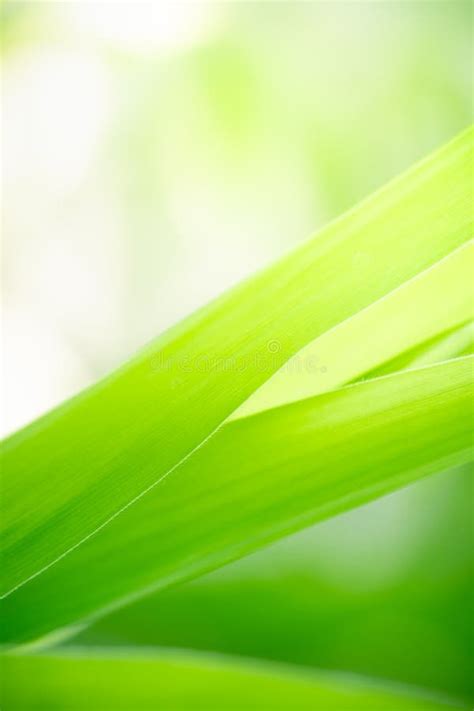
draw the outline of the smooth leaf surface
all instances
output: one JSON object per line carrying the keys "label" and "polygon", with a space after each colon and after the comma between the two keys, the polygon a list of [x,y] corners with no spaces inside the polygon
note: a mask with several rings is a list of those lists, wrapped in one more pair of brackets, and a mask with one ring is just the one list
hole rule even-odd
{"label": "smooth leaf surface", "polygon": [[453,358],[472,354],[472,347],[474,343],[474,321],[469,321],[456,328],[450,329],[419,345],[402,353],[394,358],[385,362],[380,366],[366,373],[359,380],[377,377],[407,369],[421,367]]}
{"label": "smooth leaf surface", "polygon": [[[316,339],[301,350],[231,415],[233,419],[332,390],[367,374],[392,372],[407,366],[410,359],[413,365],[446,360],[465,346],[472,336],[472,330],[462,328],[474,318],[474,302],[469,286],[474,270],[474,243],[472,240],[386,296]],[[415,360],[417,349],[426,354],[426,359]],[[446,337],[454,331],[459,332],[457,339]],[[445,347],[433,348],[439,342],[445,343]],[[400,363],[393,362],[396,357],[401,358]]]}
{"label": "smooth leaf surface", "polygon": [[71,554],[3,600],[3,642],[14,643],[36,638],[84,619],[91,619],[130,599],[135,593],[164,588],[219,566],[288,533],[372,499],[443,468],[465,462],[471,458],[472,356],[368,381],[229,423],[161,484]]}
{"label": "smooth leaf surface", "polygon": [[304,673],[286,665],[253,663],[214,655],[193,655],[189,653],[128,650],[123,652],[79,650],[45,655],[8,655],[2,661],[5,679],[3,708],[7,711],[85,711],[156,711],[163,709],[170,711],[285,711],[289,709],[305,711],[413,711],[438,711],[467,708],[461,704],[413,689],[372,681],[356,676],[325,672]]}
{"label": "smooth leaf surface", "polygon": [[265,271],[237,287],[168,332],[116,373],[6,440],[3,446],[2,521],[2,593],[7,593],[45,569],[104,526],[187,457],[241,403],[303,346],[463,245],[472,236],[472,130],[468,131],[319,233],[313,240]]}

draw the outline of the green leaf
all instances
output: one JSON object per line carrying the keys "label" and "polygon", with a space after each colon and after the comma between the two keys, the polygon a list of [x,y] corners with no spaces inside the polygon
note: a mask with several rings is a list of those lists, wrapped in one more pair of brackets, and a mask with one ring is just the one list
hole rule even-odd
{"label": "green leaf", "polygon": [[455,355],[472,340],[472,327],[467,322],[474,318],[474,301],[467,286],[474,272],[474,241],[471,241],[389,294],[308,344],[291,359],[237,410],[228,419],[233,419],[332,390],[365,375],[383,374],[407,367],[445,360]]}
{"label": "green leaf", "polygon": [[423,271],[465,243],[472,235],[472,128],[318,234],[315,238],[265,271],[226,294],[169,331],[114,374],[5,441],[3,449],[2,517],[1,521],[3,576],[1,592],[8,593],[64,556],[107,524],[186,459],[243,401],[306,344]]}
{"label": "green leaf", "polygon": [[[404,369],[421,367],[452,358],[471,354],[474,341],[474,321],[469,321],[460,326],[450,329],[419,345],[404,352],[365,374],[363,379],[378,377]],[[464,282],[463,287],[466,293],[469,291],[464,287],[468,282]]]}
{"label": "green leaf", "polygon": [[3,642],[15,643],[35,638],[84,619],[90,619],[130,599],[136,593],[163,588],[216,567],[304,526],[358,505],[443,468],[469,461],[471,454],[472,356],[372,380],[229,423],[163,482],[66,557],[3,600]]}
{"label": "green leaf", "polygon": [[5,711],[85,711],[151,711],[156,708],[171,711],[315,711],[437,711],[467,708],[460,703],[411,688],[368,680],[362,677],[334,672],[311,672],[285,665],[239,660],[218,655],[194,654],[176,651],[166,653],[155,650],[96,651],[80,650],[44,655],[8,655],[1,660],[5,679],[3,698]]}

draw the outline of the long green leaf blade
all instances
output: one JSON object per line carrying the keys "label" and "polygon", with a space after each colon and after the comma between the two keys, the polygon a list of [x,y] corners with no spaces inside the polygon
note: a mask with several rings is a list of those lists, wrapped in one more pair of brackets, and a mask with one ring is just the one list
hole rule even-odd
{"label": "long green leaf blade", "polygon": [[103,526],[168,473],[208,437],[225,418],[284,363],[310,341],[394,289],[465,243],[472,235],[472,174],[473,130],[468,131],[328,227],[308,243],[266,271],[239,286],[164,335],[116,373],[8,439],[3,446],[2,518],[1,523],[3,574],[1,592],[5,594],[48,567]]}
{"label": "long green leaf blade", "polygon": [[472,375],[473,357],[467,357],[422,369],[413,370],[362,383],[230,423],[163,482],[76,550],[3,600],[3,642],[14,643],[36,638],[84,619],[90,619],[132,598],[137,592],[163,588],[219,566],[292,531],[358,505],[443,468],[469,461],[471,453]]}
{"label": "long green leaf blade", "polygon": [[127,650],[122,654],[105,650],[91,654],[86,649],[46,655],[8,655],[2,661],[5,676],[4,711],[50,711],[55,708],[64,711],[127,711],[162,709],[172,711],[316,711],[432,711],[468,708],[459,703],[414,689],[333,672],[304,672],[286,665],[254,663],[212,655],[193,655],[186,653]]}

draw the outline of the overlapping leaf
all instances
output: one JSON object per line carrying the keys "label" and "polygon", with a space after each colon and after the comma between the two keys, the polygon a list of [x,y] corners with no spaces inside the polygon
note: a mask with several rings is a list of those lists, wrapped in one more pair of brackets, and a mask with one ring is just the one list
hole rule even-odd
{"label": "overlapping leaf", "polygon": [[422,365],[447,359],[461,352],[473,339],[474,300],[467,286],[474,271],[474,244],[472,240],[389,294],[313,341],[300,351],[230,416],[233,419],[325,392],[364,376],[388,373],[409,366]]}
{"label": "overlapping leaf", "polygon": [[146,589],[159,589],[194,576],[225,563],[294,530],[378,496],[445,467],[463,463],[471,458],[472,356],[468,356],[437,365],[371,380],[232,422],[223,428],[169,477],[70,554],[3,600],[3,641],[11,643],[31,639],[94,616]]}
{"label": "overlapping leaf", "polygon": [[321,232],[318,236],[268,270],[241,285],[162,336],[124,368],[7,440],[3,447],[2,524],[3,593],[7,593],[32,578],[94,534],[183,461],[243,401],[306,344],[428,268],[464,244],[472,234],[472,131],[467,132]]}

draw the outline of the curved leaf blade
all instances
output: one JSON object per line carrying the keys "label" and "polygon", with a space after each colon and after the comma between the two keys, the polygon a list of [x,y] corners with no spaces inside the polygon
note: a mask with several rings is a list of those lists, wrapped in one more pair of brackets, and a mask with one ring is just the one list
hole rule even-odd
{"label": "curved leaf blade", "polygon": [[3,600],[3,642],[14,643],[34,639],[82,620],[91,620],[145,592],[166,587],[222,565],[291,532],[382,495],[436,471],[468,461],[472,455],[472,356],[417,370],[412,370],[346,387],[330,393],[229,423],[168,478],[71,554]]}
{"label": "curved leaf blade", "polygon": [[312,711],[319,709],[326,711],[443,711],[466,708],[462,704],[421,691],[334,672],[304,673],[296,667],[245,661],[214,655],[127,650],[122,654],[105,650],[91,654],[86,650],[43,655],[8,655],[1,660],[5,675],[4,711],[44,711],[56,708],[66,711],[127,711],[162,709],[169,711]]}
{"label": "curved leaf blade", "polygon": [[[168,332],[114,374],[4,441],[2,452],[3,475],[1,528],[3,573],[0,592],[5,595],[64,556],[103,527],[170,472],[221,425],[222,421],[297,351],[313,339],[386,294],[465,243],[472,235],[472,176],[473,132],[471,128],[439,151],[326,228],[312,240],[270,268],[220,298]],[[219,367],[232,361],[233,367]]]}

